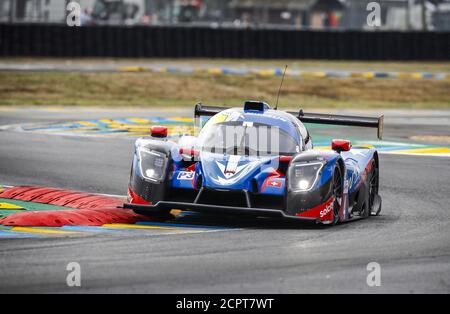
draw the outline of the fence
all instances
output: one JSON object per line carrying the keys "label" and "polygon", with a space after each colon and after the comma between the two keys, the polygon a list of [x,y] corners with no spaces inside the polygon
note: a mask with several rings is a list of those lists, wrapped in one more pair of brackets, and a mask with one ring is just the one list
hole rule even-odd
{"label": "fence", "polygon": [[127,27],[117,26],[71,27],[56,25],[34,24],[0,24],[0,56],[89,57],[148,57],[171,58],[200,57],[212,58],[317,59],[383,60],[450,60],[450,32],[405,32],[313,31],[254,29],[236,29],[189,27],[153,27],[141,26]]}

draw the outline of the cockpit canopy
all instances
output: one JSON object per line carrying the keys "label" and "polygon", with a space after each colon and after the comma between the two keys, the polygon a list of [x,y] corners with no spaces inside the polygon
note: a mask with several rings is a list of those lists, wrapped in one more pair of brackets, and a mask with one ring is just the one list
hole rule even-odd
{"label": "cockpit canopy", "polygon": [[253,112],[237,109],[229,109],[214,116],[207,122],[199,134],[198,149],[205,152],[221,154],[247,156],[255,156],[259,157],[283,155],[294,155],[302,151],[302,137],[298,124],[294,122],[294,118],[285,113],[272,110],[267,110],[263,113],[257,112]]}

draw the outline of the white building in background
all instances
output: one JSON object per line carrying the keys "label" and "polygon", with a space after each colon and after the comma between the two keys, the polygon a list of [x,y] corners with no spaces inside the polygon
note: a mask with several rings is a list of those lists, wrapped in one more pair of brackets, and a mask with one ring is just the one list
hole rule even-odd
{"label": "white building in background", "polygon": [[139,18],[144,14],[145,0],[56,0],[0,0],[0,22],[16,22],[14,23],[27,22],[56,23],[64,23],[67,14],[66,7],[68,2],[78,2],[81,6],[83,10],[88,9],[91,11],[97,11],[99,15],[106,16],[121,23],[130,15]]}
{"label": "white building in background", "polygon": [[[66,12],[66,0],[0,0],[0,21],[19,22],[38,22],[59,23],[65,20]],[[77,2],[84,2],[82,0]]]}

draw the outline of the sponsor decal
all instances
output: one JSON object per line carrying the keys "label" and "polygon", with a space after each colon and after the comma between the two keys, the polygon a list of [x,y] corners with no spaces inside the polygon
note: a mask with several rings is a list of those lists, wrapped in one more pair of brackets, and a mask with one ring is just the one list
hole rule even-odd
{"label": "sponsor decal", "polygon": [[282,184],[280,181],[270,181],[268,184],[268,186],[276,188],[281,188]]}
{"label": "sponsor decal", "polygon": [[320,213],[320,218],[322,218],[328,215],[333,209],[334,202],[330,202],[325,208],[326,209],[321,210]]}
{"label": "sponsor decal", "polygon": [[210,119],[209,122],[211,124],[217,124],[225,122],[229,116],[229,113],[223,112],[219,114],[218,114]]}
{"label": "sponsor decal", "polygon": [[276,170],[270,174],[269,175],[265,180],[261,188],[261,193],[268,187],[278,188],[282,188],[284,183],[284,178],[282,174]]}
{"label": "sponsor decal", "polygon": [[322,221],[331,221],[333,220],[334,212],[333,213],[334,205],[334,198],[332,197],[326,202],[316,207],[302,212],[297,214],[296,216],[303,217],[319,218]]}

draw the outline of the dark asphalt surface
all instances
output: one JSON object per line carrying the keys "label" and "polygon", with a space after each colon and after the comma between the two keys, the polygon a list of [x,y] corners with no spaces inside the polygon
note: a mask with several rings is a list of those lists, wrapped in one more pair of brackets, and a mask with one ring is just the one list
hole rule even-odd
{"label": "dark asphalt surface", "polygon": [[[233,224],[241,230],[221,232],[146,237],[145,236],[104,234],[78,237],[31,239],[0,239],[0,292],[138,292],[161,293],[330,293],[354,292],[359,293],[421,293],[450,293],[450,158],[381,155],[381,193],[383,200],[382,216],[332,227],[319,227],[272,222],[245,221]],[[54,136],[0,130],[0,183],[16,185],[31,184],[78,189],[84,191],[117,194],[125,194],[130,167],[133,139],[109,139]],[[0,112],[0,125],[23,122],[63,121],[88,116],[92,118],[92,113],[34,113],[21,111],[17,112]],[[399,138],[407,134],[424,132],[449,135],[445,125],[434,125],[431,118],[419,125],[387,126],[387,138]],[[66,284],[66,267],[69,262],[79,262],[82,269],[82,288],[69,288]],[[381,264],[381,287],[370,287],[366,284],[367,266],[371,261]]]}

